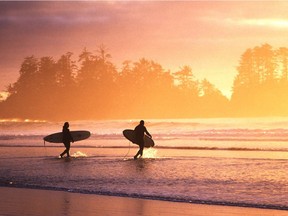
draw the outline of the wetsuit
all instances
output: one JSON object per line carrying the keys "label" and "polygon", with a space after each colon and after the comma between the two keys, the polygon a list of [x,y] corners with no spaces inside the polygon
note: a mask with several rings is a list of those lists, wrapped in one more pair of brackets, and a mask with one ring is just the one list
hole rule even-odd
{"label": "wetsuit", "polygon": [[135,130],[135,135],[136,143],[139,144],[140,149],[139,150],[135,156],[133,157],[136,159],[138,155],[143,155],[144,143],[144,133],[149,134],[147,135],[151,136],[144,125],[143,124],[139,124],[139,125],[135,127],[134,132]]}
{"label": "wetsuit", "polygon": [[66,149],[65,150],[60,156],[62,157],[63,155],[67,153],[67,157],[71,156],[69,155],[70,147],[70,142],[74,140],[73,139],[72,137],[69,129],[65,127],[63,127],[62,134],[63,132],[63,137],[62,141],[65,146]]}

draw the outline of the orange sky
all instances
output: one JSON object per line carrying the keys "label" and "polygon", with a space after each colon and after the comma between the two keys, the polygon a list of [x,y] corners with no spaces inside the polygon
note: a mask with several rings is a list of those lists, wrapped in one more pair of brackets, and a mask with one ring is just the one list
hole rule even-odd
{"label": "orange sky", "polygon": [[288,15],[287,10],[288,2],[282,1],[193,1],[126,1],[55,2],[0,2],[0,77],[0,91],[5,89],[8,84],[14,82],[19,75],[18,70],[25,56],[34,55],[38,57],[53,56],[57,59],[60,55],[70,51],[74,53],[75,60],[83,48],[87,47],[90,51],[95,51],[100,44],[105,44],[112,56],[112,60],[119,68],[124,60],[136,61],[143,57],[154,60],[162,65],[165,69],[169,69],[174,72],[184,65],[190,65],[197,79],[207,78],[211,82],[226,95],[230,96],[233,82],[240,57],[246,49],[268,43],[275,48],[283,46],[288,48]]}

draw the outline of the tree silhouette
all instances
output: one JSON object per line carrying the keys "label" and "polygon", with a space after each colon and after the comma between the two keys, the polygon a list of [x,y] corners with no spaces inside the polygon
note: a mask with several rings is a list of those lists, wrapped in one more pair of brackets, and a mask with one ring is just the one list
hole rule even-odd
{"label": "tree silhouette", "polygon": [[31,88],[33,92],[34,91],[37,90],[37,83],[35,79],[38,69],[38,61],[34,56],[30,56],[30,57],[25,58],[23,63],[22,64],[19,72],[20,76],[17,81],[17,82],[10,86],[8,89],[9,94],[14,96],[15,95],[18,93],[23,94],[28,91],[30,94]]}
{"label": "tree silhouette", "polygon": [[224,117],[228,115],[229,115],[229,100],[211,83],[206,79],[203,79],[200,83],[200,90],[201,112],[200,112],[202,116],[211,117],[215,117],[220,116]]}
{"label": "tree silhouette", "polygon": [[288,49],[284,47],[280,47],[276,52],[276,56],[277,56],[276,60],[278,60],[277,63],[277,73],[280,74],[280,81],[286,83],[288,79]]}
{"label": "tree silhouette", "polygon": [[71,57],[72,57],[73,53],[69,52],[65,53],[67,54],[61,56],[61,57],[57,62],[56,81],[59,87],[66,88],[73,87],[75,84],[75,78],[76,74],[75,69],[76,71],[77,67]]}
{"label": "tree silhouette", "polygon": [[174,76],[175,82],[177,89],[176,98],[175,96],[176,103],[178,106],[179,111],[179,115],[176,117],[180,117],[182,118],[186,116],[191,117],[196,115],[199,114],[200,109],[201,109],[199,101],[199,82],[196,80],[194,75],[190,66],[184,65],[186,66],[181,67],[179,71],[178,71],[173,74]]}
{"label": "tree silhouette", "polygon": [[[39,75],[38,71],[39,65],[38,60],[33,56],[25,58],[22,64],[19,72],[20,76],[17,81],[17,82],[13,84],[8,87],[8,91],[10,95],[7,100],[7,104],[8,104],[6,112],[8,112],[8,117],[12,113],[20,106],[26,108],[19,110],[19,115],[30,115],[30,113],[33,113],[38,103],[37,98],[38,100],[38,95],[40,90],[40,86],[38,82],[39,80]],[[9,111],[8,107],[12,107]]]}
{"label": "tree silhouette", "polygon": [[247,116],[279,115],[286,115],[288,110],[286,95],[288,88],[286,80],[287,80],[287,61],[288,57],[286,48],[281,48],[277,50],[273,50],[271,46],[267,44],[262,45],[262,46],[249,49],[242,55],[238,69],[238,73],[234,81],[233,90],[233,94],[231,99],[232,109],[235,111],[236,115]]}
{"label": "tree silhouette", "polygon": [[[98,51],[99,55],[94,55],[85,48],[79,57],[79,61],[81,65],[76,78],[78,84],[79,92],[80,104],[85,104],[89,112],[85,114],[95,117],[95,113],[98,117],[101,112],[102,118],[108,117],[111,113],[111,109],[115,101],[111,99],[114,98],[117,90],[115,82],[117,77],[117,72],[115,66],[108,60],[110,55],[106,51],[103,47],[100,47]],[[95,106],[97,108],[95,111]]]}
{"label": "tree silhouette", "polygon": [[186,65],[187,66],[181,67],[179,71],[175,72],[174,75],[175,79],[177,80],[179,84],[178,85],[179,89],[183,90],[185,92],[189,92],[189,94],[191,94],[198,95],[199,91],[198,88],[198,84],[196,80],[195,82],[195,78],[194,75],[192,71],[192,68]]}
{"label": "tree silhouette", "polygon": [[127,61],[123,62],[123,66],[122,70],[119,75],[119,88],[121,104],[126,108],[127,112],[133,113],[132,115],[136,117],[147,116],[163,116],[168,115],[167,110],[172,103],[171,99],[171,95],[173,90],[173,78],[168,71],[164,70],[161,65],[153,61],[143,58],[131,65],[131,62]]}
{"label": "tree silhouette", "polygon": [[[20,76],[15,83],[8,85],[9,97],[0,104],[1,117],[33,118],[64,121],[68,119],[145,118],[166,118],[216,116],[223,112],[223,107],[227,105],[227,100],[218,89],[205,79],[201,83],[195,78],[191,67],[185,66],[175,73],[165,70],[159,63],[143,58],[136,62],[124,61],[121,69],[117,71],[116,66],[110,61],[111,56],[103,44],[93,53],[84,48],[78,57],[78,61],[73,60],[73,54],[68,52],[55,61],[52,57],[43,57],[38,59],[33,56],[25,58],[19,71]],[[210,105],[217,102],[217,106]]]}

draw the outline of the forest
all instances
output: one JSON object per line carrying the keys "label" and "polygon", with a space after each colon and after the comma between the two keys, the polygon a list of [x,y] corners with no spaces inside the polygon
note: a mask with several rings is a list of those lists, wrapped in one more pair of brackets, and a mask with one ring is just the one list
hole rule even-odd
{"label": "forest", "polygon": [[20,66],[18,80],[7,87],[8,98],[0,103],[0,118],[9,118],[59,120],[111,119],[156,118],[196,118],[225,117],[288,116],[288,98],[286,94],[288,90],[288,49],[283,47],[274,50],[268,43],[254,48],[247,49],[240,58],[236,76],[232,88],[232,94],[231,99],[226,98],[215,86],[206,79],[199,80],[194,76],[192,68],[186,64],[175,72],[164,69],[159,63],[143,58],[136,62],[124,61],[119,69],[111,62],[111,55],[102,44],[94,54],[85,47],[75,61],[73,53],[69,52],[65,53],[57,60],[49,56],[38,58],[31,56],[25,58]]}

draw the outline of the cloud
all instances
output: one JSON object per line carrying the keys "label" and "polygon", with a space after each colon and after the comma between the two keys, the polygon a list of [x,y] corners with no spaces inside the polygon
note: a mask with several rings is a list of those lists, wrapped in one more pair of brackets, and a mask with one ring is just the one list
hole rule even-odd
{"label": "cloud", "polygon": [[288,20],[274,19],[243,19],[241,20],[231,20],[230,22],[235,24],[248,26],[265,27],[280,28],[287,29],[288,27]]}

